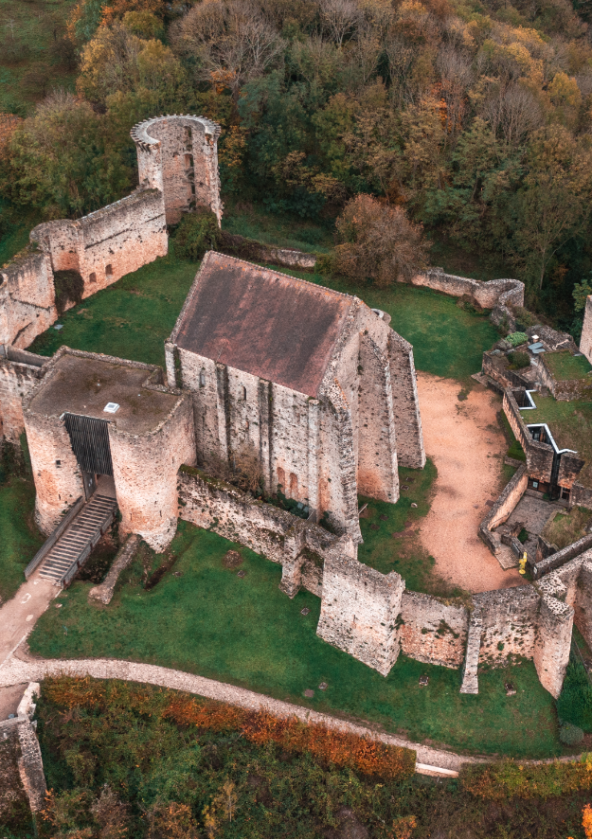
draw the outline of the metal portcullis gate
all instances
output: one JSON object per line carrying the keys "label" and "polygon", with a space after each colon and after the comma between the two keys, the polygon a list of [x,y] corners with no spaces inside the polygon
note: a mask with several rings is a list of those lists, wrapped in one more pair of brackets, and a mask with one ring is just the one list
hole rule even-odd
{"label": "metal portcullis gate", "polygon": [[66,413],[64,417],[65,425],[69,435],[74,453],[82,470],[90,475],[99,474],[113,476],[113,471],[108,430],[108,421],[75,414]]}

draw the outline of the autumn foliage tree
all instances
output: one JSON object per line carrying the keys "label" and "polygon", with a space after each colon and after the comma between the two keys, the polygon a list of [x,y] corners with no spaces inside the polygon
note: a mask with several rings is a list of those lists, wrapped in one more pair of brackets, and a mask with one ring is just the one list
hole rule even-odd
{"label": "autumn foliage tree", "polygon": [[346,205],[336,224],[340,242],[335,249],[335,267],[338,272],[358,282],[374,281],[377,286],[384,288],[400,280],[410,280],[414,273],[426,267],[429,249],[423,238],[422,226],[410,222],[404,209],[400,206],[392,206],[367,195],[359,195]]}

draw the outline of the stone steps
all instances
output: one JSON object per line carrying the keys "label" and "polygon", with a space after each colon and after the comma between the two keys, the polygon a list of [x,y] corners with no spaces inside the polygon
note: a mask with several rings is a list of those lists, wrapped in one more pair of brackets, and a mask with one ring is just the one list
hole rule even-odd
{"label": "stone steps", "polygon": [[113,521],[117,510],[115,498],[96,492],[80,511],[44,559],[40,568],[39,577],[50,580],[57,586],[62,586],[69,582]]}

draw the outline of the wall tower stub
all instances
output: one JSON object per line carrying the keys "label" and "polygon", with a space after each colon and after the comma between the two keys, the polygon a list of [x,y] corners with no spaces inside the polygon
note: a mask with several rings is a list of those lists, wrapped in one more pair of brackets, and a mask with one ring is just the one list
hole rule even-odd
{"label": "wall tower stub", "polygon": [[220,183],[218,171],[217,141],[220,134],[220,125],[202,117],[173,115],[149,119],[135,126],[131,132],[137,151],[140,186],[157,189],[163,193],[167,225],[179,223],[183,213],[192,210],[197,206],[208,206],[215,214],[220,224],[222,216],[222,204],[220,198]]}

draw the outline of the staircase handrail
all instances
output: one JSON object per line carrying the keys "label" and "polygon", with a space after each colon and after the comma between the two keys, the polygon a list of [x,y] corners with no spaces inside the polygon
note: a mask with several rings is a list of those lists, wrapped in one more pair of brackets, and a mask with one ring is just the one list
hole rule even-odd
{"label": "staircase handrail", "polygon": [[28,580],[33,573],[43,560],[47,554],[53,547],[85,503],[84,497],[80,496],[72,506],[26,567],[24,571],[25,578]]}

